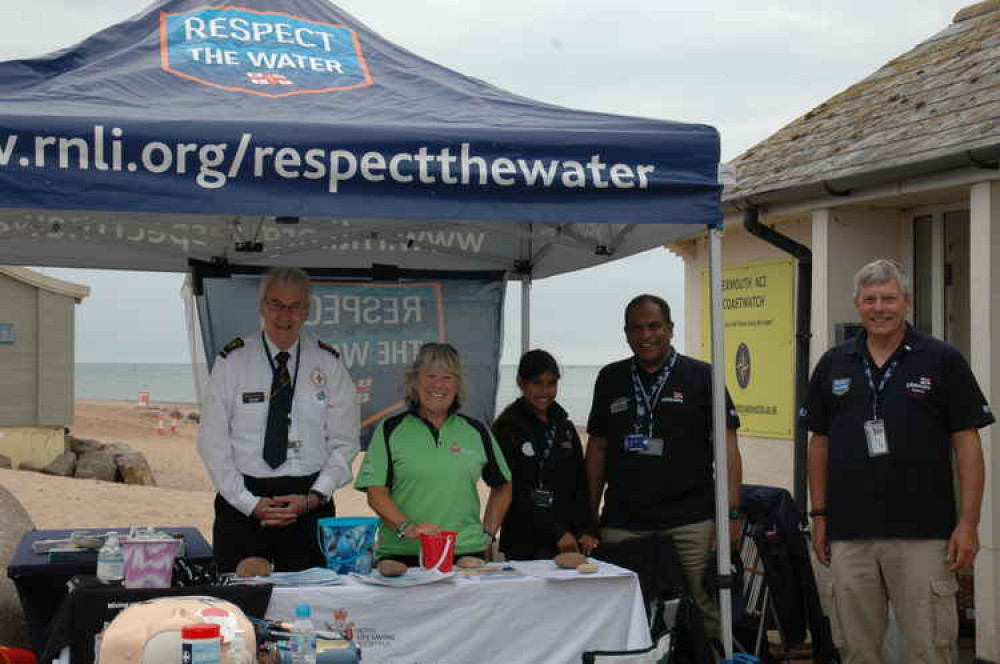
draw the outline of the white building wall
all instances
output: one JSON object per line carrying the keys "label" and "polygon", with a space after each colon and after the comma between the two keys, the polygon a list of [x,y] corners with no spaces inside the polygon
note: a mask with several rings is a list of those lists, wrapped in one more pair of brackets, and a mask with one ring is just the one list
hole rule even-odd
{"label": "white building wall", "polygon": [[[853,276],[860,268],[875,259],[886,258],[908,262],[911,251],[902,247],[911,233],[904,231],[903,216],[895,210],[857,209],[818,210],[814,215],[821,223],[815,232],[822,232],[825,254],[823,261],[814,261],[813,284],[824,284],[823,291],[814,290],[813,301],[814,305],[813,340],[811,351],[813,363],[835,342],[835,328],[838,323],[856,323],[858,318],[853,302]],[[826,316],[816,316],[818,307],[821,313]]]}
{"label": "white building wall", "polygon": [[[972,186],[970,201],[970,288],[974,305],[970,309],[971,366],[988,400],[996,413],[1000,391],[1000,357],[992,350],[1000,347],[1000,227],[1000,183],[986,182]],[[1000,509],[996,502],[996,488],[1000,479],[1000,457],[994,445],[993,436],[997,425],[980,430],[986,465],[986,483],[979,531],[981,550],[975,564],[976,655],[986,661],[1000,662],[1000,523]]]}
{"label": "white building wall", "polygon": [[[834,324],[841,322],[854,322],[858,319],[852,303],[853,275],[863,265],[879,257],[909,261],[909,234],[902,214],[895,210],[852,208],[821,210],[784,219],[772,226],[781,233],[814,249],[812,313],[811,367],[834,341]],[[740,444],[744,454],[744,477],[746,483],[793,488],[794,453],[792,440],[740,436]],[[701,284],[702,272],[708,268],[707,240],[703,237],[677,248],[685,257],[685,353],[701,357]],[[725,265],[788,258],[788,254],[749,234],[743,227],[741,217],[735,216],[726,219],[726,232],[723,243],[723,260]],[[772,225],[762,214],[761,223]]]}
{"label": "white building wall", "polygon": [[[909,272],[913,271],[913,232],[908,209],[889,205],[878,208],[817,208],[809,210],[803,206],[774,225],[776,230],[813,249],[813,269],[811,367],[834,342],[836,323],[858,320],[853,304],[853,276],[860,267],[877,258],[898,259]],[[971,364],[989,401],[1000,412],[1000,358],[991,349],[1000,347],[1000,266],[1000,240],[1000,183],[972,184],[970,209],[971,331]],[[981,550],[976,563],[976,655],[986,661],[1000,661],[1000,510],[993,488],[1000,480],[1000,455],[993,450],[991,426],[981,432],[986,460],[986,486],[980,530]],[[792,441],[741,437],[745,482],[792,488],[793,456]],[[701,239],[675,246],[685,259],[685,335],[688,355],[701,354],[701,273],[708,265],[705,239]],[[723,244],[723,257],[725,265],[787,257],[784,253],[745,232],[740,217],[727,218],[727,229]],[[939,259],[931,269],[944,272]]]}

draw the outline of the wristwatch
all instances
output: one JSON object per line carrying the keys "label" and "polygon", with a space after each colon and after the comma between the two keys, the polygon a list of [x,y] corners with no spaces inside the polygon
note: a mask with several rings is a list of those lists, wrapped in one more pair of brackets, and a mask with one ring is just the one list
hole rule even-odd
{"label": "wristwatch", "polygon": [[310,490],[307,495],[307,508],[308,506],[308,495],[315,495],[318,499],[318,504],[316,509],[321,508],[329,502],[330,498],[316,490]]}
{"label": "wristwatch", "polygon": [[395,529],[396,536],[400,539],[406,539],[406,530],[412,525],[409,521],[404,521],[399,524]]}

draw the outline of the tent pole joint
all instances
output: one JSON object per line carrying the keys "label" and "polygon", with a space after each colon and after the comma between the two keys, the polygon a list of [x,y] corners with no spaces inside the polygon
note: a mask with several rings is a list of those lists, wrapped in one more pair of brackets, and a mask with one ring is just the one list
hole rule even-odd
{"label": "tent pole joint", "polygon": [[716,574],[715,577],[716,588],[721,589],[733,589],[735,586],[735,576],[732,574]]}

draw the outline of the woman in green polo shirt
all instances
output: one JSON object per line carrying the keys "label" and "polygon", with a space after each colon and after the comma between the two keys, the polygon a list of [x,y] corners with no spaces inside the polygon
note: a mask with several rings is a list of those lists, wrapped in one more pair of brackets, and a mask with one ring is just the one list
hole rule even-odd
{"label": "woman in green polo shirt", "polygon": [[[448,343],[427,343],[421,347],[412,366],[405,374],[404,387],[408,410],[387,418],[380,423],[370,443],[355,484],[356,489],[367,491],[368,503],[381,519],[376,557],[395,559],[414,567],[418,564],[420,534],[434,535],[443,530],[457,532],[456,554],[487,557],[511,501],[510,472],[500,449],[487,427],[479,421],[457,412],[465,395],[460,360],[456,349]],[[481,476],[491,490],[481,522],[477,483]]]}

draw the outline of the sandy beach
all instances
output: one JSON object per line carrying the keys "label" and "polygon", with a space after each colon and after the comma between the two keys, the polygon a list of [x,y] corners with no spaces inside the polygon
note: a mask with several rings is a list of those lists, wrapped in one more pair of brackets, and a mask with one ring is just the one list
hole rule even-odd
{"label": "sandy beach", "polygon": [[[169,433],[157,434],[158,412],[139,408],[133,403],[114,401],[76,401],[75,419],[70,431],[77,437],[95,439],[105,443],[123,442],[145,455],[157,483],[155,487],[137,486],[50,476],[32,472],[0,469],[0,484],[16,497],[30,516],[36,528],[67,528],[162,525],[197,527],[210,541],[212,528],[214,490],[196,449],[197,423],[181,420],[177,434]],[[364,495],[349,486],[337,492],[335,499],[340,515],[370,515]],[[151,403],[152,408],[176,409],[185,414],[198,410],[195,404]]]}
{"label": "sandy beach", "polygon": [[[157,434],[158,418],[151,411],[138,408],[134,403],[111,401],[77,401],[72,433],[77,437],[97,439],[102,442],[124,442],[145,455],[157,483],[156,487],[134,486],[87,480],[70,479],[14,470],[0,470],[0,483],[20,501],[37,528],[70,528],[156,525],[195,526],[209,539],[211,535],[213,488],[196,450],[197,424],[182,419],[177,433]],[[745,482],[790,487],[792,474],[791,441],[772,442],[741,438]],[[371,515],[364,495],[349,486],[338,491],[335,497],[338,513],[344,516]],[[197,410],[197,405],[153,403],[153,407],[179,410],[185,414]]]}

